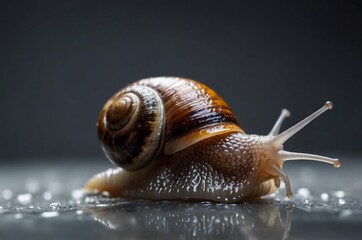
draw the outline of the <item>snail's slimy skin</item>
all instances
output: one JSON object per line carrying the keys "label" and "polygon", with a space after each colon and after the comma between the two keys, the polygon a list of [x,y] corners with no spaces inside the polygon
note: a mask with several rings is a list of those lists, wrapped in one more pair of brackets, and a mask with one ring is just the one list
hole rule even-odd
{"label": "snail's slimy skin", "polygon": [[88,181],[85,187],[88,190],[105,191],[114,197],[157,199],[171,199],[199,201],[235,202],[252,200],[274,192],[279,188],[281,178],[285,184],[287,197],[292,197],[292,192],[288,176],[281,170],[285,161],[301,159],[320,161],[332,164],[336,167],[340,166],[339,160],[311,154],[288,152],[283,150],[283,143],[325,111],[333,107],[332,102],[326,102],[324,106],[300,122],[279,134],[279,130],[284,119],[291,114],[284,109],[269,134],[265,136],[246,134],[239,126],[235,116],[225,101],[207,86],[192,80],[172,77],[166,78],[161,77],[142,80],[129,85],[111,97],[105,105],[100,114],[97,126],[100,143],[106,155],[113,163],[121,168],[111,169],[96,175]]}
{"label": "snail's slimy skin", "polygon": [[109,192],[111,196],[119,196],[129,198],[166,199],[199,200],[209,200],[221,202],[235,202],[254,198],[274,192],[277,189],[272,176],[264,178],[261,164],[266,161],[267,156],[263,151],[259,136],[254,136],[238,133],[233,133],[226,136],[221,135],[206,139],[201,142],[197,145],[184,150],[175,155],[169,156],[164,156],[152,162],[140,170],[128,172],[120,168],[108,170],[95,176],[87,183],[86,188]]}

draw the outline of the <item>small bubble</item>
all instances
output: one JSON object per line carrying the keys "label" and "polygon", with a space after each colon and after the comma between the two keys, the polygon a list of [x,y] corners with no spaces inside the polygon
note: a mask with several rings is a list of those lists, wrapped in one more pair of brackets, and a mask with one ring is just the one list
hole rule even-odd
{"label": "small bubble", "polygon": [[52,199],[52,193],[48,191],[47,191],[43,193],[43,197],[45,201],[46,199],[48,201]]}
{"label": "small bubble", "polygon": [[6,189],[2,191],[2,196],[4,200],[10,200],[13,196],[13,194],[11,190],[7,189]]}
{"label": "small bubble", "polygon": [[329,199],[329,195],[326,193],[322,193],[321,196],[320,196],[323,201],[328,201]]}
{"label": "small bubble", "polygon": [[17,196],[17,200],[20,204],[25,205],[30,203],[32,199],[32,195],[30,193],[26,193],[24,194],[20,194]]}
{"label": "small bubble", "polygon": [[306,198],[310,197],[310,190],[306,188],[299,188],[297,192],[297,194],[304,198]]}
{"label": "small bubble", "polygon": [[61,208],[61,204],[58,202],[54,202],[50,204],[49,207],[54,210],[59,210]]}
{"label": "small bubble", "polygon": [[40,214],[42,217],[48,218],[55,217],[59,216],[59,212],[44,212]]}

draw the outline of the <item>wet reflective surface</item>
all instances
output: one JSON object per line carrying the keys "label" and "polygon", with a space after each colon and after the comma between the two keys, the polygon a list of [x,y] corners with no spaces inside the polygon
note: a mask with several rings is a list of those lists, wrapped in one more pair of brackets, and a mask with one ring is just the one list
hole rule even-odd
{"label": "wet reflective surface", "polygon": [[5,165],[0,168],[0,239],[63,239],[67,238],[90,239],[166,239],[256,239],[360,239],[362,232],[362,178],[360,174],[362,170],[362,159],[357,156],[338,156],[342,161],[342,167],[338,169],[323,164],[306,162],[294,162],[286,164],[285,169],[290,178],[294,195],[292,199],[286,199],[284,189],[280,189],[277,193],[266,198],[252,203],[228,204],[221,204],[205,202],[197,203],[190,203],[170,201],[162,201],[158,202],[142,200],[110,199],[105,196],[84,196],[79,190],[89,176],[112,166],[105,161],[64,160],[51,164],[44,162],[35,162],[30,166]]}

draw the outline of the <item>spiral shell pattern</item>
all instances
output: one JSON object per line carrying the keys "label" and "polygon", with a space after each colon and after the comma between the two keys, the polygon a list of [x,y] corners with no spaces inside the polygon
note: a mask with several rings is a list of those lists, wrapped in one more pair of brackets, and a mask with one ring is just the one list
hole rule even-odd
{"label": "spiral shell pattern", "polygon": [[158,153],[163,139],[164,119],[164,110],[161,98],[157,92],[151,88],[142,86],[131,86],[122,90],[111,98],[105,105],[99,117],[98,124],[98,134],[103,150],[108,158],[115,164],[127,170],[137,170],[145,165]]}

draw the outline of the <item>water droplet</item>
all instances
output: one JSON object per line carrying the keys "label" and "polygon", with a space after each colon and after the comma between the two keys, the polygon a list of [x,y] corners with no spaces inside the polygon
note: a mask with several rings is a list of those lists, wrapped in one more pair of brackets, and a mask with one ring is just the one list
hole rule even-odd
{"label": "water droplet", "polygon": [[40,214],[42,217],[48,218],[55,217],[59,216],[59,212],[44,212]]}
{"label": "water droplet", "polygon": [[353,214],[353,211],[349,209],[341,211],[340,216],[341,217],[347,217]]}
{"label": "water droplet", "polygon": [[22,219],[23,217],[24,216],[20,213],[18,213],[14,215],[14,218],[18,219]]}
{"label": "water droplet", "polygon": [[46,199],[48,201],[52,199],[52,193],[48,191],[46,191],[43,193],[43,197],[45,201]]}
{"label": "water droplet", "polygon": [[9,200],[11,199],[13,195],[12,191],[8,189],[4,189],[2,192],[2,196],[4,200]]}
{"label": "water droplet", "polygon": [[80,215],[84,213],[83,210],[77,210],[76,213],[78,215]]}
{"label": "water droplet", "polygon": [[297,192],[297,194],[304,198],[306,198],[310,197],[311,193],[310,195],[310,190],[307,188],[299,188]]}
{"label": "water droplet", "polygon": [[96,207],[108,207],[111,205],[104,203],[100,204],[96,204]]}
{"label": "water droplet", "polygon": [[347,202],[343,199],[339,199],[338,202],[340,205],[343,205]]}
{"label": "water droplet", "polygon": [[50,204],[49,207],[54,210],[59,210],[61,208],[61,204],[58,202],[54,202]]}
{"label": "water droplet", "polygon": [[40,187],[40,185],[39,181],[38,181],[34,179],[28,179],[25,184],[25,187],[27,191],[31,193],[35,193],[39,191]]}
{"label": "water droplet", "polygon": [[323,201],[328,201],[329,199],[329,195],[326,193],[322,193],[321,196],[320,196]]}
{"label": "water droplet", "polygon": [[77,189],[73,190],[71,194],[73,199],[78,200],[76,199],[80,199],[84,197],[84,191],[81,189]]}
{"label": "water droplet", "polygon": [[62,184],[59,182],[50,182],[47,187],[48,191],[49,191],[56,194],[60,193],[62,189]]}
{"label": "water droplet", "polygon": [[32,195],[30,193],[26,193],[24,194],[20,194],[17,196],[17,200],[20,204],[25,205],[30,203],[32,199]]}
{"label": "water droplet", "polygon": [[104,191],[101,193],[102,197],[110,197],[110,193],[106,191]]}
{"label": "water droplet", "polygon": [[345,192],[341,190],[333,192],[334,196],[338,198],[342,198],[345,197]]}

